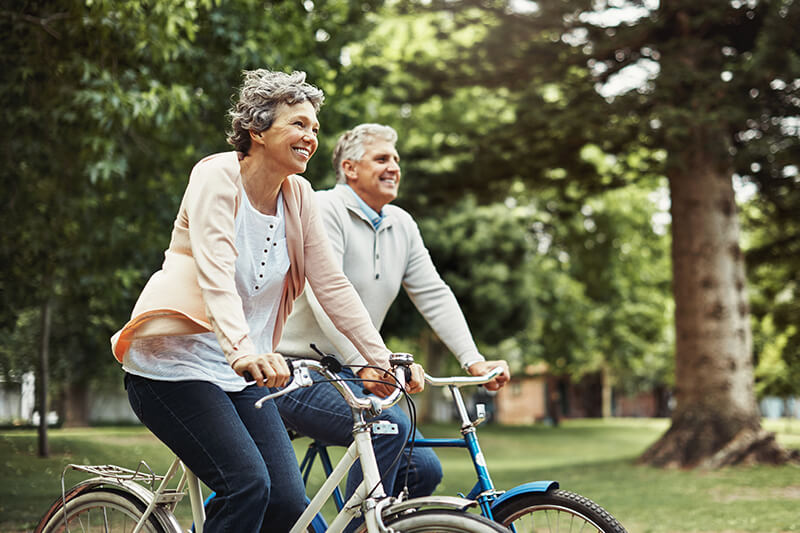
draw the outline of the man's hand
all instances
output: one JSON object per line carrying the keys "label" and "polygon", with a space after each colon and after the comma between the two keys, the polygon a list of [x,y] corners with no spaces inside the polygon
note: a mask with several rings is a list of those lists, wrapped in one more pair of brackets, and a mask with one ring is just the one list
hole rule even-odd
{"label": "man's hand", "polygon": [[411,394],[414,394],[423,391],[425,383],[424,378],[424,370],[422,366],[416,363],[412,363],[410,367],[411,372],[411,376],[406,386],[406,391]]}
{"label": "man's hand", "polygon": [[[368,367],[359,370],[357,374],[363,381],[363,385],[369,392],[378,396],[384,398],[393,392],[396,388],[394,379],[387,372]],[[413,363],[410,367],[411,373],[411,377],[406,386],[406,391],[410,393],[416,393],[424,390],[424,370],[419,364]]]}
{"label": "man's hand", "polygon": [[281,354],[275,353],[265,353],[267,354],[250,355],[242,357],[234,361],[232,367],[237,374],[244,377],[244,372],[249,372],[259,387],[283,387],[288,383],[291,375],[287,363]]}
{"label": "man's hand", "polygon": [[503,387],[510,379],[510,374],[508,365],[505,360],[496,360],[492,361],[487,361],[477,362],[470,365],[468,371],[470,375],[475,376],[485,375],[497,367],[503,367],[503,372],[497,376],[494,380],[485,384],[484,386],[487,390],[496,391]]}

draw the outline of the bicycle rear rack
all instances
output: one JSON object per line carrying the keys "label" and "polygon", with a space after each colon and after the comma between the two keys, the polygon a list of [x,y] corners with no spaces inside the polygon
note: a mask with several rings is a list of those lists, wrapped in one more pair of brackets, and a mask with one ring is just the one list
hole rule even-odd
{"label": "bicycle rear rack", "polygon": [[133,481],[142,482],[148,484],[153,491],[155,482],[164,479],[164,476],[155,474],[146,462],[141,460],[136,470],[129,469],[115,465],[89,465],[67,464],[62,473],[62,487],[66,472],[70,469],[77,471],[85,472],[96,476],[110,478],[119,482],[128,481]]}

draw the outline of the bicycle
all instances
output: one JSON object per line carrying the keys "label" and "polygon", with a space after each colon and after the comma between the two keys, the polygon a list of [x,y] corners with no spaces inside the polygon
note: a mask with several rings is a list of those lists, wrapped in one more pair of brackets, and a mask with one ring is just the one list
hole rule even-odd
{"label": "bicycle", "polygon": [[[625,533],[624,527],[603,508],[589,499],[576,493],[560,489],[558,481],[544,480],[521,484],[506,491],[497,490],[492,482],[486,462],[478,441],[476,428],[486,419],[485,406],[481,404],[476,405],[476,420],[470,419],[461,391],[461,387],[482,385],[493,380],[503,370],[498,368],[483,376],[438,378],[425,374],[426,383],[432,386],[449,388],[460,420],[462,437],[457,439],[435,438],[413,439],[407,445],[415,447],[455,447],[468,449],[477,477],[477,482],[465,498],[477,502],[483,516],[506,526],[518,533],[533,531],[596,531],[604,533]],[[311,441],[301,464],[301,471],[306,484],[317,456],[326,475],[331,475],[331,461],[326,446],[318,441]],[[338,510],[344,503],[337,489],[333,495]]]}
{"label": "bicycle", "polygon": [[[392,531],[419,533],[430,531],[460,533],[496,533],[508,530],[478,514],[468,513],[467,509],[478,504],[465,498],[443,497],[405,499],[388,497],[383,490],[370,435],[375,431],[392,432],[391,424],[365,422],[369,415],[374,416],[397,402],[404,393],[405,372],[413,360],[409,354],[395,354],[391,359],[396,390],[385,399],[356,397],[334,372],[336,361],[294,360],[292,367],[293,379],[284,389],[265,396],[256,402],[256,408],[273,398],[314,384],[308,370],[314,370],[329,380],[345,398],[352,411],[354,419],[354,441],[293,527],[291,533],[323,530],[338,533],[357,515],[363,514],[365,521],[360,530],[372,533],[385,533]],[[202,533],[205,516],[200,480],[176,457],[164,475],[155,475],[143,460],[134,471],[114,465],[67,465],[61,477],[62,494],[45,514],[36,529],[35,533],[57,533],[70,531],[70,526],[79,531],[174,533],[182,531],[173,511],[188,491],[192,512],[194,532]],[[357,459],[361,461],[364,480],[330,525],[325,525],[319,511],[332,492]],[[66,491],[64,485],[65,473],[70,469],[95,475]],[[174,489],[168,486],[180,469],[181,473]]]}

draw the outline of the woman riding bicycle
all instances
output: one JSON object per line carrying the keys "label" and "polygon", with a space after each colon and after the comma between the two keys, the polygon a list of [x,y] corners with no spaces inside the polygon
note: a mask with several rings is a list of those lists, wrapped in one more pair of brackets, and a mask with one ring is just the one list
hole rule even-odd
{"label": "woman riding bicycle", "polygon": [[[252,404],[264,394],[257,388],[284,386],[291,375],[282,355],[273,352],[294,301],[302,292],[306,278],[333,322],[371,363],[386,369],[390,352],[373,326],[359,298],[335,262],[317,212],[310,184],[299,176],[317,147],[317,114],[324,98],[321,91],[305,82],[305,73],[287,74],[262,69],[245,72],[238,100],[229,112],[232,119],[228,141],[236,151],[207,156],[192,171],[176,218],[162,268],[151,277],[138,299],[129,322],[112,337],[112,351],[123,366],[130,403],[140,420],[186,464],[216,495],[207,509],[206,531],[287,531],[305,507],[305,492],[292,447],[273,402],[258,410]],[[422,390],[422,368],[414,365],[408,391]],[[280,481],[280,490],[272,490],[273,481]],[[243,379],[248,372],[254,381]]]}

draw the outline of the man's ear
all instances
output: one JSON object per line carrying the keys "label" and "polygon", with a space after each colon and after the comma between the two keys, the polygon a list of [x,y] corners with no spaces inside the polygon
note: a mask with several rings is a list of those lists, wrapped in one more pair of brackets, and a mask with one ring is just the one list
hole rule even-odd
{"label": "man's ear", "polygon": [[263,144],[264,143],[262,135],[262,132],[258,132],[254,130],[250,129],[252,130],[249,130],[251,141],[259,144]]}
{"label": "man's ear", "polygon": [[345,176],[348,180],[357,179],[358,177],[355,163],[351,160],[344,160],[341,165]]}

